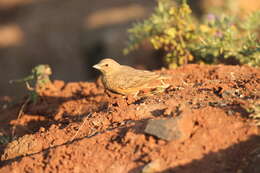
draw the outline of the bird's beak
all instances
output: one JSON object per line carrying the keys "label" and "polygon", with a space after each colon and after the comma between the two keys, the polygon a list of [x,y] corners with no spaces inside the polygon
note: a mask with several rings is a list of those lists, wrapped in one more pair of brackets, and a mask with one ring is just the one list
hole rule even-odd
{"label": "bird's beak", "polygon": [[100,69],[100,66],[97,64],[93,66],[92,67],[96,69]]}

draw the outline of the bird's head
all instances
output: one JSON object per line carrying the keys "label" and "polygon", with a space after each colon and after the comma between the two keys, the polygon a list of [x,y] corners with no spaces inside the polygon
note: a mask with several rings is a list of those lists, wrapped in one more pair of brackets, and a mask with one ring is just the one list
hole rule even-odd
{"label": "bird's head", "polygon": [[116,70],[120,67],[120,64],[115,61],[112,59],[107,58],[102,60],[97,64],[92,67],[96,69],[97,69],[103,73],[101,74],[107,74],[112,72]]}

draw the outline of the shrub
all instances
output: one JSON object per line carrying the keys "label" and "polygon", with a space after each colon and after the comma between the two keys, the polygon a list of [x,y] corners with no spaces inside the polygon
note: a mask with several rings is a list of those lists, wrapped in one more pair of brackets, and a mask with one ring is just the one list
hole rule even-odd
{"label": "shrub", "polygon": [[216,64],[220,63],[243,64],[247,64],[253,66],[260,66],[260,43],[258,39],[258,34],[257,30],[260,25],[259,16],[260,18],[260,12],[255,12],[244,18],[240,18],[236,16],[229,16],[224,14],[220,15],[210,14],[206,16],[206,18],[199,20],[192,16],[192,12],[188,4],[184,0],[180,3],[174,3],[170,0],[158,0],[158,4],[153,14],[147,19],[142,22],[135,23],[132,28],[128,29],[129,35],[129,42],[127,48],[123,49],[125,54],[138,48],[145,41],[150,42],[155,50],[163,50],[165,53],[164,59],[166,64],[171,68],[188,63],[199,63]]}

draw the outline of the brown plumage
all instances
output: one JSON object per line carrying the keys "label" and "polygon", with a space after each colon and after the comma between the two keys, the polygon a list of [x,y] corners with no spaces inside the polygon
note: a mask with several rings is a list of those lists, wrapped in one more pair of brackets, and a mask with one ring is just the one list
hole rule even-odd
{"label": "brown plumage", "polygon": [[117,93],[124,95],[136,95],[138,94],[140,90],[160,87],[161,88],[166,88],[169,86],[164,84],[162,80],[168,78],[168,77],[149,71],[143,70],[139,70],[129,66],[123,65],[121,65],[115,61],[111,59],[103,59],[97,64],[92,67],[95,68],[102,72],[102,81],[106,89],[110,90]]}

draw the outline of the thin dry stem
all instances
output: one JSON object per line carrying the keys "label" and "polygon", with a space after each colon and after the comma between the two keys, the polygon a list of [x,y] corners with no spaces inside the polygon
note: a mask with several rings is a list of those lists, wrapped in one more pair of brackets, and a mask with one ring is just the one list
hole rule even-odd
{"label": "thin dry stem", "polygon": [[[30,101],[30,97],[28,97],[24,103],[22,105],[19,111],[18,116],[16,121],[18,121],[21,117],[23,114],[23,112],[26,106],[29,102]],[[12,139],[14,137],[17,125],[17,124],[16,122],[12,129]]]}
{"label": "thin dry stem", "polygon": [[84,120],[82,124],[79,128],[75,134],[71,139],[72,142],[78,134],[81,129],[84,125],[87,119],[88,116],[89,117],[91,114],[91,113],[88,114],[87,117],[84,118]]}

